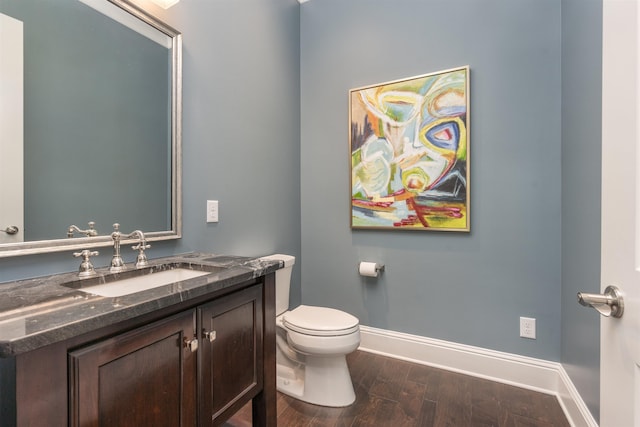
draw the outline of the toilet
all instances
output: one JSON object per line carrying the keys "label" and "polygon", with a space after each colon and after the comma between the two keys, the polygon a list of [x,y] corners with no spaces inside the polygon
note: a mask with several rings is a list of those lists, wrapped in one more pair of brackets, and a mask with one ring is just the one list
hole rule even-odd
{"label": "toilet", "polygon": [[312,404],[331,407],[345,407],[355,402],[355,394],[346,360],[346,355],[356,350],[360,343],[359,319],[342,311],[331,308],[303,305],[288,311],[291,273],[295,262],[295,256],[276,254],[261,258],[265,260],[282,260],[285,267],[276,271],[276,333],[277,390],[292,397]]}

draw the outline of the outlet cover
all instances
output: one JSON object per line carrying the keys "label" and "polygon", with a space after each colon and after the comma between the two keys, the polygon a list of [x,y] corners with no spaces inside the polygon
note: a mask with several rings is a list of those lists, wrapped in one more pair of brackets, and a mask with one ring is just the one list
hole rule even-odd
{"label": "outlet cover", "polygon": [[536,318],[520,317],[520,337],[532,339],[536,339]]}

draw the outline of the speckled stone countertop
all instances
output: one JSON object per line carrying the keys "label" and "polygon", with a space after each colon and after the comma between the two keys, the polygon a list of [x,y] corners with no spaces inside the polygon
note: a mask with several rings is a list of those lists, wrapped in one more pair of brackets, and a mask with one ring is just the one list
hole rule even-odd
{"label": "speckled stone countertop", "polygon": [[102,283],[140,273],[133,265],[127,264],[126,272],[111,274],[107,267],[95,269],[98,275],[92,278],[79,280],[77,272],[66,273],[0,284],[0,357],[10,357],[126,320],[227,288],[276,271],[284,265],[279,261],[269,261],[253,258],[197,253],[191,253],[149,260],[149,268],[159,270],[183,267],[212,272],[194,278],[119,297],[105,297],[78,290],[91,282]]}

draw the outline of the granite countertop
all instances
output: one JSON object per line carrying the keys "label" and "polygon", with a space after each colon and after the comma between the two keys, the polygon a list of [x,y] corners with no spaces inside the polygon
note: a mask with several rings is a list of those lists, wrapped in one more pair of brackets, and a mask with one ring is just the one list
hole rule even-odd
{"label": "granite countertop", "polygon": [[282,268],[282,262],[262,260],[254,258],[197,253],[190,253],[149,260],[149,268],[164,269],[184,267],[213,272],[193,278],[143,291],[116,297],[108,297],[96,295],[75,289],[71,286],[82,286],[89,282],[107,282],[111,279],[133,274],[136,270],[133,265],[127,264],[127,272],[110,274],[107,267],[96,269],[97,277],[80,280],[77,272],[66,273],[0,284],[0,357],[10,357],[77,336],[110,325],[209,294],[264,275]]}

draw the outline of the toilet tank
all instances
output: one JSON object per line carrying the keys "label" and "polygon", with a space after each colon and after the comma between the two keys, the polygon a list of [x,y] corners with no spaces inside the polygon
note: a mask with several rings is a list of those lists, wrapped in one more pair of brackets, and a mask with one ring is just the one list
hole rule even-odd
{"label": "toilet tank", "polygon": [[295,262],[295,256],[280,254],[275,254],[259,258],[262,260],[279,260],[284,261],[284,267],[276,271],[276,278],[275,276],[276,286],[275,294],[276,300],[276,317],[288,310],[289,306],[290,285],[293,266]]}

